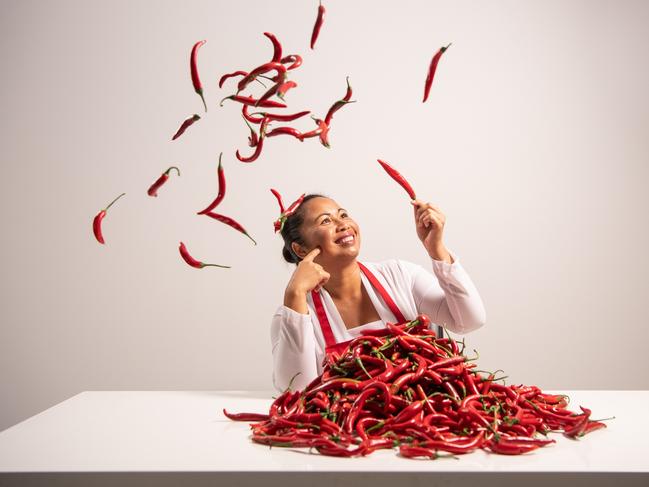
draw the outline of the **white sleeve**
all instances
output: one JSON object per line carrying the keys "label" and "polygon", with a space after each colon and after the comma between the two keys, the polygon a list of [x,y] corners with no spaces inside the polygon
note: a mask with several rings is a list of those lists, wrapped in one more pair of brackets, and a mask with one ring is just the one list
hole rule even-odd
{"label": "white sleeve", "polygon": [[486,321],[486,314],[483,302],[474,284],[455,254],[449,251],[452,257],[453,263],[431,259],[434,275],[419,265],[398,259],[399,265],[411,274],[412,293],[414,298],[417,312],[428,315],[433,323],[444,326],[454,333],[465,334],[483,326]]}
{"label": "white sleeve", "polygon": [[282,304],[273,316],[271,327],[271,338],[273,361],[273,369],[272,378],[274,387],[279,391],[285,390],[291,379],[296,373],[301,372],[293,381],[290,389],[295,390],[304,389],[317,375],[316,342],[310,315],[300,313]]}

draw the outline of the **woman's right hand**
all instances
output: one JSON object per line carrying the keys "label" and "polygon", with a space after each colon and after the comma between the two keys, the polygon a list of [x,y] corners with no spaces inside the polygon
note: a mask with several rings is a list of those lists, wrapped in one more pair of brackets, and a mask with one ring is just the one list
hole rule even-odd
{"label": "woman's right hand", "polygon": [[319,246],[308,253],[298,264],[287,286],[287,293],[292,293],[304,295],[313,290],[318,292],[322,286],[329,280],[330,274],[324,270],[322,266],[314,262],[314,258],[321,252]]}

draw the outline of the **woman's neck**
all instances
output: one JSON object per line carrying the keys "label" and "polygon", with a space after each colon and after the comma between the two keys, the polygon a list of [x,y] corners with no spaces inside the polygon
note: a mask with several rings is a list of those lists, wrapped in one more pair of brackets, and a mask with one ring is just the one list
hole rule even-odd
{"label": "woman's neck", "polygon": [[355,259],[337,268],[325,268],[330,275],[330,277],[324,287],[333,299],[350,298],[356,298],[360,296],[362,292],[360,269]]}

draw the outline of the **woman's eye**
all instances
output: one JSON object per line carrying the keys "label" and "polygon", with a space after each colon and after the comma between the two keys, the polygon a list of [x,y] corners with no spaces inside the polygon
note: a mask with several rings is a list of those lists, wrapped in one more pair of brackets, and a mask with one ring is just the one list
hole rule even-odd
{"label": "woman's eye", "polygon": [[347,218],[350,216],[346,213],[342,213],[342,215],[341,213],[342,217]]}
{"label": "woman's eye", "polygon": [[323,223],[328,222],[329,220],[329,218],[325,218],[320,222]]}

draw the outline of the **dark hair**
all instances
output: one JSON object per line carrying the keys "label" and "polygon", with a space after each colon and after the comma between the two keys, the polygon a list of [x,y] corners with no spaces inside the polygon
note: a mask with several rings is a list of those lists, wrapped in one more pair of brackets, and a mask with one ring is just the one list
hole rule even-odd
{"label": "dark hair", "polygon": [[309,200],[317,197],[328,198],[327,196],[319,194],[307,194],[294,214],[288,217],[285,222],[281,234],[284,241],[284,246],[282,250],[283,257],[287,262],[297,264],[302,260],[293,250],[291,245],[294,241],[303,246],[305,243],[300,233],[300,227],[304,221],[304,204]]}

